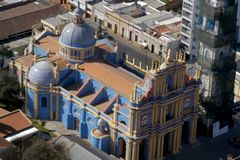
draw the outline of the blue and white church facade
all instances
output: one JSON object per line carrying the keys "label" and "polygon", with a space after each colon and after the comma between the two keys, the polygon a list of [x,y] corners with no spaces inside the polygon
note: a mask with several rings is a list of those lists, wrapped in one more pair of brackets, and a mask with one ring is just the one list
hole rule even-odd
{"label": "blue and white church facade", "polygon": [[11,70],[17,72],[21,89],[21,93],[25,98],[25,112],[31,117],[42,120],[53,120],[60,121],[69,129],[73,129],[78,130],[81,138],[87,139],[95,147],[100,149],[109,154],[128,160],[136,160],[140,159],[144,160],[163,159],[166,155],[179,152],[183,143],[194,143],[196,140],[196,132],[198,116],[199,88],[199,81],[187,76],[183,55],[179,55],[173,60],[167,60],[161,64],[155,63],[150,70],[146,72],[143,79],[124,69],[119,64],[119,57],[117,53],[114,53],[114,47],[111,52],[108,45],[104,44],[102,40],[95,39],[94,32],[83,19],[83,11],[78,7],[73,13],[74,17],[72,22],[67,25],[62,32],[60,37],[50,34],[44,35],[38,39],[35,39],[31,41],[27,54],[18,58],[10,63]]}

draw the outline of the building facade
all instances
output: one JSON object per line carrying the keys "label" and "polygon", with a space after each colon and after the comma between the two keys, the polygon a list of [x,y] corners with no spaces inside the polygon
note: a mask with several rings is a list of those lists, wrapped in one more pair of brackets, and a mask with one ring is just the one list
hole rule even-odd
{"label": "building facade", "polygon": [[186,52],[190,57],[190,59],[197,56],[193,50],[194,45],[193,47],[194,40],[193,42],[194,35],[193,37],[194,31],[195,14],[196,10],[196,3],[199,3],[195,0],[183,0],[182,9],[182,16],[181,33],[181,42],[183,46],[183,47]]}
{"label": "building facade", "polygon": [[216,106],[224,106],[230,113],[233,100],[233,92],[235,69],[235,59],[236,25],[237,5],[237,1],[232,0],[224,1],[200,1],[197,7],[199,10],[199,15],[196,20],[195,32],[194,33],[195,37],[198,42],[197,47],[198,51],[197,60],[198,64],[201,66],[202,72],[201,81],[202,79],[202,94],[204,99],[209,99],[213,101]]}
{"label": "building facade", "polygon": [[196,140],[196,130],[198,117],[199,87],[199,81],[186,75],[186,69],[184,63],[184,56],[180,54],[172,61],[166,60],[163,64],[153,63],[152,67],[145,75],[143,80],[132,73],[118,66],[117,55],[109,52],[99,52],[109,47],[102,44],[100,40],[95,40],[93,30],[85,23],[82,17],[83,13],[81,9],[77,8],[73,13],[74,17],[72,21],[63,29],[60,38],[52,35],[44,36],[32,42],[32,49],[28,49],[28,54],[18,58],[10,64],[11,70],[18,73],[21,91],[21,94],[25,96],[25,112],[30,116],[37,119],[61,121],[67,128],[74,129],[79,131],[79,136],[88,140],[93,146],[117,157],[128,160],[149,159],[161,159],[168,154],[180,152],[179,151],[183,143],[194,143]]}

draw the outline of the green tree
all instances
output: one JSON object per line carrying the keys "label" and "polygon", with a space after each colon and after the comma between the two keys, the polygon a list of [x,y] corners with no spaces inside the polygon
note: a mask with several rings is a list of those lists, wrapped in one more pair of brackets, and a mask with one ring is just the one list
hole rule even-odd
{"label": "green tree", "polygon": [[24,150],[22,157],[22,160],[57,160],[65,160],[67,159],[66,155],[66,151],[64,150],[62,146],[57,146],[53,147],[51,146],[43,140],[41,139],[33,139],[32,142],[31,146],[30,146]]}
{"label": "green tree", "polygon": [[68,151],[64,149],[64,146],[62,145],[56,145],[52,146],[42,139],[34,137],[32,138],[22,139],[22,140],[15,142],[15,148],[11,148],[2,152],[1,151],[0,158],[3,160],[68,160],[67,155]]}
{"label": "green tree", "polygon": [[0,46],[0,55],[1,59],[0,64],[0,68],[3,68],[4,67],[4,63],[6,58],[10,58],[13,57],[13,52],[11,51],[9,46],[1,45]]}
{"label": "green tree", "polygon": [[18,107],[21,107],[22,106],[22,102],[19,98],[19,91],[20,89],[19,84],[17,78],[17,76],[7,72],[8,71],[0,71],[0,103],[1,103],[8,106],[12,106],[16,107],[14,108],[15,110],[17,106]]}

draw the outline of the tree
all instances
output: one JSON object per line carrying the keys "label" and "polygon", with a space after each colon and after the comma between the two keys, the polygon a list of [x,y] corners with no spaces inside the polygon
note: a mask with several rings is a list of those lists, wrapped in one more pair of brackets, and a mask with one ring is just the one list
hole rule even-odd
{"label": "tree", "polygon": [[13,57],[13,52],[11,51],[9,46],[1,45],[0,46],[0,55],[1,57],[0,68],[3,68],[4,67],[4,63],[6,58],[10,58]]}
{"label": "tree", "polygon": [[23,139],[19,141],[14,142],[14,143],[16,147],[15,148],[11,148],[2,152],[1,151],[0,157],[1,159],[6,160],[68,160],[67,155],[67,150],[65,150],[63,145],[57,145],[52,146],[42,139],[34,137],[30,138]]}
{"label": "tree", "polygon": [[18,98],[20,88],[19,85],[17,78],[18,77],[6,71],[0,71],[0,103],[7,105],[8,105],[16,107],[22,106],[22,101]]}
{"label": "tree", "polygon": [[43,140],[41,139],[34,139],[33,138],[32,143],[28,148],[27,147],[23,153],[22,158],[22,160],[57,160],[66,160],[67,158],[65,154],[65,151],[62,146],[53,147],[51,146]]}

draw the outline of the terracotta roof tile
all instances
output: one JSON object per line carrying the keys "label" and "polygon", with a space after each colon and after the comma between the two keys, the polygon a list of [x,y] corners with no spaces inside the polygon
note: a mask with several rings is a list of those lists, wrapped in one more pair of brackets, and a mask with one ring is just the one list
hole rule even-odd
{"label": "terracotta roof tile", "polygon": [[33,62],[34,55],[28,54],[30,55],[22,56],[16,59],[16,63],[17,62],[24,66],[25,67],[29,67],[30,68],[32,66]]}
{"label": "terracotta roof tile", "polygon": [[43,49],[47,51],[49,48],[50,52],[57,53],[58,53],[59,48],[58,37],[48,36],[46,37],[45,37],[40,40],[39,41],[39,46]]}
{"label": "terracotta roof tile", "polygon": [[79,65],[78,69],[82,70],[97,80],[101,81],[103,83],[107,86],[111,87],[112,88],[118,92],[128,97],[131,93],[135,83],[140,80],[134,76],[124,72],[124,71],[118,69],[105,63],[100,61],[95,61],[93,62],[87,62],[80,65]]}
{"label": "terracotta roof tile", "polygon": [[24,114],[21,110],[16,110],[14,111],[9,113],[2,116],[0,116],[0,137],[5,137],[11,134],[13,134],[28,128],[33,126],[31,122]]}
{"label": "terracotta roof tile", "polygon": [[4,139],[5,138],[0,137],[0,148],[6,148],[11,147],[15,147],[15,145],[11,143]]}
{"label": "terracotta roof tile", "polygon": [[10,112],[2,108],[0,108],[0,116],[10,113]]}

